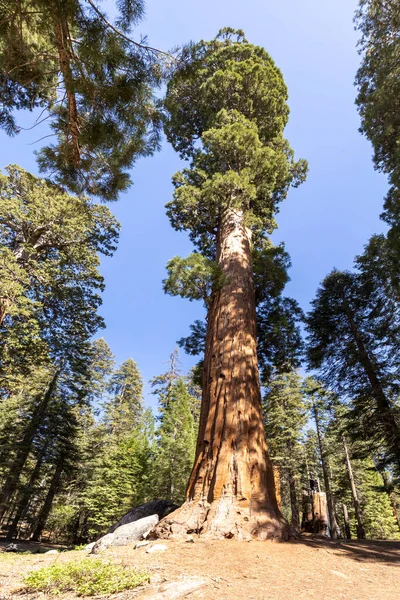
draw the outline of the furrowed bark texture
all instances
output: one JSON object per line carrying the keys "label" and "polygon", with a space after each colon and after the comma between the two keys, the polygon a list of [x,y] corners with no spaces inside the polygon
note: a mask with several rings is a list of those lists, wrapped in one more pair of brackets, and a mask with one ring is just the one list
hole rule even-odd
{"label": "furrowed bark texture", "polygon": [[267,538],[287,538],[290,530],[277,505],[273,469],[268,454],[262,418],[256,343],[256,320],[250,230],[245,227],[242,211],[228,209],[222,217],[217,238],[217,261],[225,277],[223,287],[214,293],[209,312],[203,378],[203,395],[195,462],[188,485],[186,501],[183,506],[160,522],[155,531],[155,535],[161,537],[181,536],[187,533],[194,532],[206,537],[248,539],[252,537]]}

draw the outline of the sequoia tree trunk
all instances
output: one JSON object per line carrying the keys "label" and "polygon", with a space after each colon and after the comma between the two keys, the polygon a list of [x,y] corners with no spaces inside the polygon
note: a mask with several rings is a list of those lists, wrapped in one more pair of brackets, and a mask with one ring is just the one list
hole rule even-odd
{"label": "sequoia tree trunk", "polygon": [[247,539],[258,537],[263,539],[288,537],[290,530],[277,505],[273,469],[268,454],[262,417],[261,401],[256,342],[256,318],[251,249],[251,233],[244,223],[243,213],[239,210],[227,209],[221,218],[217,236],[217,261],[223,275],[223,283],[220,289],[214,291],[209,309],[204,364],[202,402],[195,461],[187,488],[186,501],[182,507],[161,521],[154,533],[160,537],[178,537],[193,532],[205,537]]}

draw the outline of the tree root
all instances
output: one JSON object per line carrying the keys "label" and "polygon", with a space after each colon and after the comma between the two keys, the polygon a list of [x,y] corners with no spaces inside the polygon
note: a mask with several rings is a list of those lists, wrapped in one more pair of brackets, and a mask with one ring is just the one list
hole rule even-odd
{"label": "tree root", "polygon": [[178,509],[168,515],[160,521],[152,531],[149,537],[153,539],[186,539],[188,535],[193,534],[205,539],[265,540],[269,539],[274,540],[285,541],[299,538],[298,533],[280,516],[273,517],[265,511],[259,511],[255,514],[251,514],[249,507],[241,507],[238,500],[234,501],[221,498],[210,504],[203,501],[187,501]]}

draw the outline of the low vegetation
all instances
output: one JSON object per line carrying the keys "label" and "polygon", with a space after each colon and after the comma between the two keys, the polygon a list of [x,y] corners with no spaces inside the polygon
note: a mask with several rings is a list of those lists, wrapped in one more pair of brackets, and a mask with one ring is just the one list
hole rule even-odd
{"label": "low vegetation", "polygon": [[66,592],[73,592],[79,596],[91,596],[101,594],[109,594],[135,588],[148,581],[150,573],[143,571],[138,571],[125,566],[115,564],[98,559],[85,558],[79,561],[72,561],[44,567],[38,570],[29,572],[24,579],[28,591],[40,591],[56,595]]}

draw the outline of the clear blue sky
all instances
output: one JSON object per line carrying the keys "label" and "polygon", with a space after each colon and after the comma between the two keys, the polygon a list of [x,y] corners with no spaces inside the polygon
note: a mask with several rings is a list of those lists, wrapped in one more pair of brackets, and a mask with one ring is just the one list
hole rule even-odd
{"label": "clear blue sky", "polygon": [[[353,16],[357,0],[282,0],[275,2],[268,0],[203,0],[199,3],[188,0],[147,0],[147,16],[136,32],[147,34],[150,44],[165,50],[194,39],[212,39],[221,27],[228,26],[243,29],[250,42],[264,46],[281,69],[289,89],[290,119],[286,134],[298,156],[308,159],[310,171],[307,182],[289,194],[278,216],[279,230],[273,235],[276,241],[284,240],[292,259],[291,281],[286,290],[306,309],[321,280],[333,267],[350,268],[355,255],[360,252],[371,234],[385,229],[379,217],[387,185],[384,177],[373,171],[370,145],[358,132],[359,120],[354,101],[356,92],[353,83],[359,60],[356,48],[357,35],[353,28]],[[162,151],[150,159],[139,160],[133,172],[134,186],[115,204],[110,206],[122,224],[119,248],[113,258],[103,261],[102,270],[106,284],[102,309],[107,325],[103,334],[120,363],[131,356],[138,362],[145,381],[164,370],[166,361],[178,338],[188,333],[190,322],[203,316],[202,305],[163,295],[161,282],[165,274],[165,263],[174,256],[190,254],[191,247],[186,235],[175,232],[169,224],[163,207],[172,195],[171,175],[180,168],[180,162],[170,146],[164,144]],[[37,171],[32,151],[41,144],[29,145],[47,132],[44,127],[39,130],[24,132],[12,140],[0,132],[0,166],[16,163],[33,172]],[[187,369],[197,361],[182,354],[183,369]],[[154,406],[155,399],[149,395],[146,400]]]}

